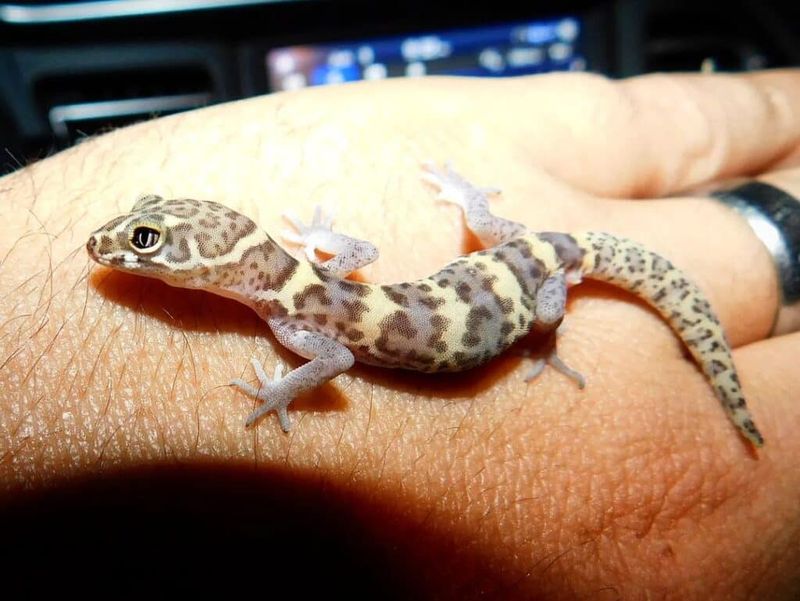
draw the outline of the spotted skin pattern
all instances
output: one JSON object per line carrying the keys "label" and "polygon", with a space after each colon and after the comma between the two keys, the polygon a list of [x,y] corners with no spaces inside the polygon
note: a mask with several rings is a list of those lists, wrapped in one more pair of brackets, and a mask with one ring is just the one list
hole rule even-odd
{"label": "spotted skin pattern", "polygon": [[[331,231],[330,222],[317,213],[310,227],[291,217],[296,232],[285,236],[294,243],[301,244],[312,261],[297,261],[246,217],[218,203],[186,199],[166,200],[157,196],[142,197],[131,210],[92,233],[86,247],[96,262],[126,272],[163,280],[173,286],[206,290],[246,303],[268,323],[279,343],[310,361],[283,376],[279,371],[270,379],[256,360],[252,361],[259,380],[258,388],[240,379],[230,383],[263,402],[247,420],[248,426],[273,409],[286,432],[291,426],[286,408],[298,394],[318,387],[351,367],[355,362],[434,373],[466,370],[485,363],[534,329],[554,332],[564,317],[567,287],[584,277],[602,280],[638,295],[654,306],[681,338],[706,375],[734,425],[757,447],[764,441],[748,412],[726,338],[714,313],[699,289],[668,261],[634,242],[603,233],[534,233],[517,223],[490,214],[487,189],[475,188],[448,166],[424,165],[423,178],[438,190],[438,198],[461,205],[469,227],[488,248],[459,258],[428,278],[395,284],[370,284],[347,280],[346,275],[378,258],[374,245]],[[547,362],[583,386],[581,375],[567,367],[553,351]],[[323,263],[314,259],[314,249],[335,249],[335,256]]]}

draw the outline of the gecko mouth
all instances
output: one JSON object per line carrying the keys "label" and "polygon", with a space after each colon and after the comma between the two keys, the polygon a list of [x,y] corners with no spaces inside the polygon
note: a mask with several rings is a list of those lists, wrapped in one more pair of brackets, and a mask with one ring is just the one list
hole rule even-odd
{"label": "gecko mouth", "polygon": [[128,260],[122,255],[117,254],[110,256],[101,254],[98,249],[98,239],[93,234],[86,243],[86,250],[91,259],[104,266],[112,267],[118,269],[133,270],[139,263],[138,257],[133,256],[133,260]]}

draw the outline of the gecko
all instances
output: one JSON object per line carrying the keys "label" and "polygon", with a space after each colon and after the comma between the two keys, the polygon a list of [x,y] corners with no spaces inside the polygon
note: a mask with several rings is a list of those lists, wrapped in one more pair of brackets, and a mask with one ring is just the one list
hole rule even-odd
{"label": "gecko", "polygon": [[[460,257],[426,279],[386,285],[354,281],[346,276],[379,258],[375,245],[332,230],[332,220],[317,209],[309,226],[292,215],[286,217],[295,230],[283,236],[287,242],[301,246],[308,260],[295,259],[249,218],[217,202],[149,195],[139,198],[129,213],[115,218],[91,234],[86,246],[89,256],[104,267],[162,280],[171,286],[204,290],[248,304],[269,326],[278,343],[309,361],[283,375],[280,363],[271,378],[257,359],[250,359],[259,383],[258,387],[237,378],[229,383],[261,402],[245,421],[247,427],[274,410],[284,432],[291,428],[287,407],[298,395],[318,387],[351,368],[355,362],[431,373],[463,371],[485,363],[534,330],[554,334],[565,316],[567,289],[586,278],[607,282],[636,295],[654,307],[681,340],[707,378],[730,421],[757,448],[765,443],[749,412],[725,334],[707,299],[696,285],[670,261],[631,240],[600,232],[534,232],[521,224],[492,214],[489,197],[500,190],[475,187],[448,165],[424,164],[421,178],[437,191],[436,198],[456,204],[484,249]],[[532,380],[547,363],[584,388],[584,377],[560,360],[554,344],[547,356],[537,362],[525,380]],[[329,255],[319,259],[318,250]]]}

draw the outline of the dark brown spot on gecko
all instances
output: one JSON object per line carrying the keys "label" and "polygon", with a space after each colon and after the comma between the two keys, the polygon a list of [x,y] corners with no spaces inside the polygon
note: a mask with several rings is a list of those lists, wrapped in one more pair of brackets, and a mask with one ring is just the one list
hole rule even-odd
{"label": "dark brown spot on gecko", "polygon": [[[503,245],[506,250],[505,258],[502,262],[507,268],[516,280],[523,294],[521,301],[526,308],[530,308],[536,295],[537,290],[541,284],[543,275],[545,271],[543,263],[538,259],[530,257],[526,258],[522,256],[517,249],[522,241],[518,240]],[[529,248],[526,244],[522,248]],[[535,266],[537,270],[531,269]],[[533,277],[534,274],[539,277]]]}
{"label": "dark brown spot on gecko", "polygon": [[168,261],[175,263],[184,263],[190,260],[191,254],[189,246],[187,240],[182,237],[178,243],[178,247],[179,253],[177,254],[170,252],[166,255]]}
{"label": "dark brown spot on gecko", "polygon": [[407,351],[405,358],[409,363],[420,366],[432,366],[435,362],[435,358],[431,355],[424,354],[419,352],[415,349],[410,349],[412,350]]}
{"label": "dark brown spot on gecko", "polygon": [[286,283],[294,274],[297,268],[298,263],[294,261],[283,266],[283,268],[278,269],[273,278],[267,277],[264,283],[264,288],[279,291],[283,288]]}
{"label": "dark brown spot on gecko", "polygon": [[721,373],[728,370],[728,366],[727,366],[722,362],[716,359],[714,359],[708,364],[710,372],[712,377],[715,377]]}
{"label": "dark brown spot on gecko", "polygon": [[470,299],[471,287],[465,282],[460,282],[456,287],[456,292],[459,298],[462,302],[469,303]]}
{"label": "dark brown spot on gecko", "polygon": [[562,266],[571,269],[579,266],[583,260],[585,252],[571,235],[558,232],[542,232],[536,235],[538,238],[547,242],[552,246]]}
{"label": "dark brown spot on gecko", "polygon": [[652,254],[651,269],[652,273],[657,273],[662,275],[674,269],[674,267],[671,262],[664,258],[656,254]]}
{"label": "dark brown spot on gecko", "polygon": [[381,332],[379,340],[383,339],[385,344],[390,334],[397,334],[406,339],[412,339],[419,333],[413,325],[407,313],[403,311],[399,310],[384,318],[379,325]]}
{"label": "dark brown spot on gecko", "polygon": [[296,309],[303,309],[311,298],[316,298],[321,305],[329,306],[332,304],[332,300],[328,294],[327,289],[321,284],[310,284],[304,288],[301,292],[297,293],[293,296],[293,301]]}
{"label": "dark brown spot on gecko", "polygon": [[514,312],[514,301],[510,298],[504,298],[497,296],[495,296],[496,303],[504,315],[508,315]]}
{"label": "dark brown spot on gecko", "polygon": [[480,305],[471,308],[466,319],[466,330],[461,340],[465,347],[471,347],[476,346],[481,342],[481,338],[479,334],[481,330],[482,321],[486,320],[488,321],[492,319],[493,315],[489,308],[484,305]]}
{"label": "dark brown spot on gecko", "polygon": [[407,313],[402,311],[397,311],[387,318],[384,325],[387,331],[396,332],[409,339],[414,338],[417,334],[417,330],[413,326]]}
{"label": "dark brown spot on gecko", "polygon": [[342,300],[341,304],[347,314],[347,318],[353,323],[357,323],[361,321],[364,313],[369,311],[368,305],[360,300],[356,299],[352,301]]}
{"label": "dark brown spot on gecko", "polygon": [[350,328],[345,331],[345,335],[347,336],[350,341],[356,342],[364,338],[364,333],[356,328]]}
{"label": "dark brown spot on gecko", "polygon": [[463,370],[469,369],[478,365],[482,362],[481,357],[477,355],[467,354],[459,351],[453,354],[453,360],[456,368]]}
{"label": "dark brown spot on gecko", "polygon": [[446,302],[444,298],[436,297],[429,297],[419,298],[419,303],[423,305],[432,310],[434,310],[441,306]]}
{"label": "dark brown spot on gecko", "polygon": [[364,297],[369,295],[371,291],[370,287],[366,285],[358,283],[345,280],[338,281],[338,287],[344,291],[355,294],[360,297]]}
{"label": "dark brown spot on gecko", "polygon": [[386,286],[381,286],[381,289],[384,293],[386,297],[394,303],[400,306],[405,307],[409,307],[408,297],[404,294],[395,290],[392,286],[384,285]]}
{"label": "dark brown spot on gecko", "polygon": [[529,260],[533,256],[532,251],[530,244],[526,241],[519,239],[512,242],[512,243],[522,257]]}
{"label": "dark brown spot on gecko", "polygon": [[327,283],[331,282],[334,278],[328,272],[321,268],[316,265],[311,265],[311,268],[316,277],[323,283]]}
{"label": "dark brown spot on gecko", "polygon": [[449,319],[441,315],[435,314],[430,317],[430,324],[434,329],[437,334],[442,335],[445,331],[450,322]]}
{"label": "dark brown spot on gecko", "polygon": [[272,316],[277,317],[283,317],[287,316],[289,312],[285,306],[281,302],[277,300],[272,300],[267,302],[268,313]]}
{"label": "dark brown spot on gecko", "polygon": [[486,276],[481,281],[481,288],[485,291],[489,292],[493,292],[494,288],[494,284],[497,279],[497,276]]}
{"label": "dark brown spot on gecko", "polygon": [[432,315],[430,319],[430,323],[433,330],[427,340],[427,345],[436,349],[440,353],[444,353],[448,346],[441,339],[445,332],[449,320],[441,315]]}

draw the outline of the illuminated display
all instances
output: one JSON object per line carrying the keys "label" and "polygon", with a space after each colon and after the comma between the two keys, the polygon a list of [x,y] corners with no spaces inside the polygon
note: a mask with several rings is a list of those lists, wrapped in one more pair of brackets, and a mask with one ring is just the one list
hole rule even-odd
{"label": "illuminated display", "polygon": [[581,22],[572,16],[532,22],[455,30],[333,44],[296,46],[274,49],[268,52],[266,61],[271,90],[284,90],[364,79],[381,79],[389,77],[436,75],[507,76],[567,70],[585,70],[588,64],[581,50]]}

